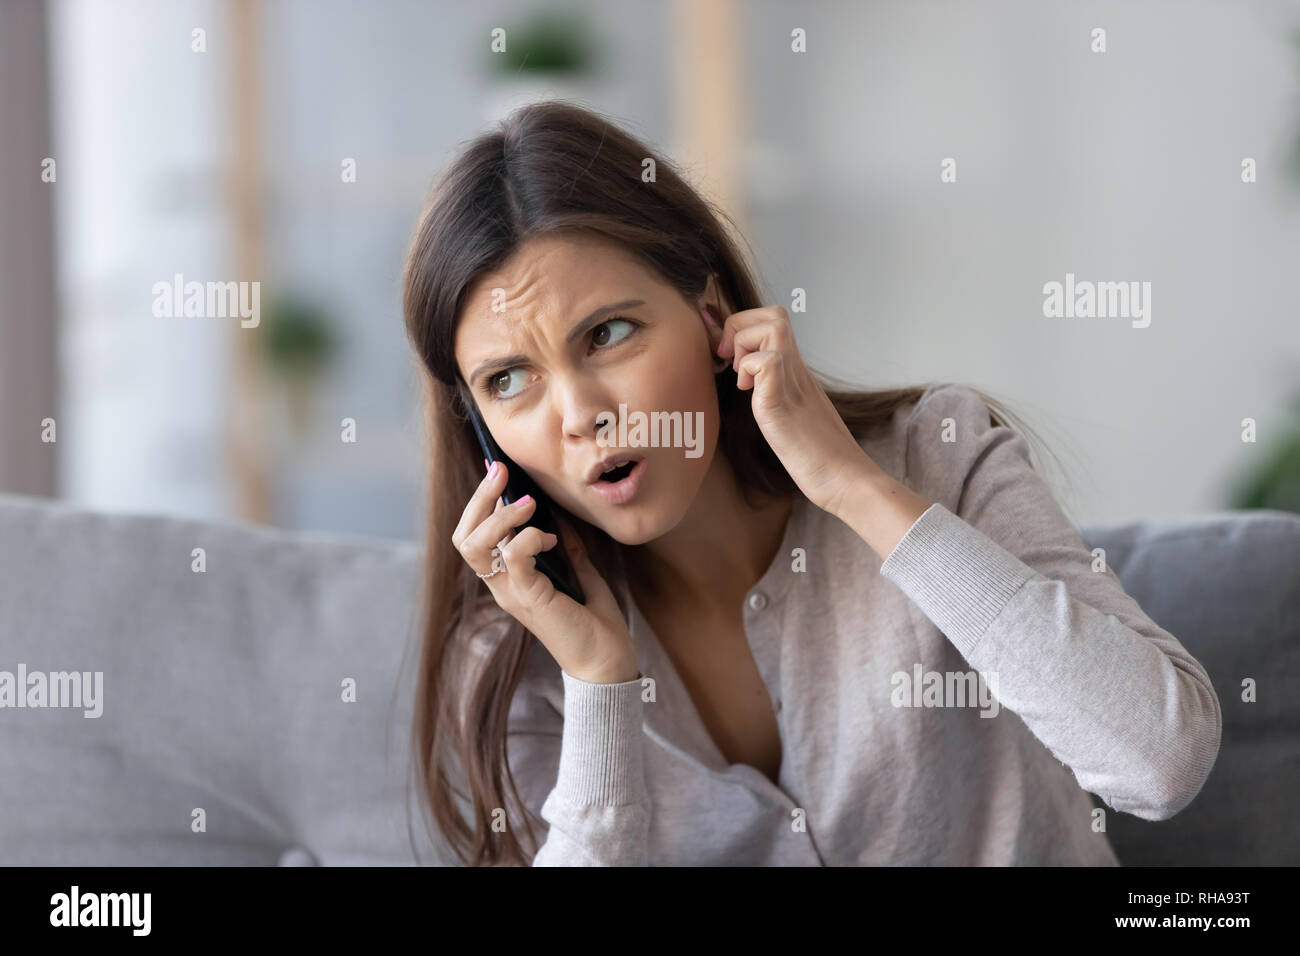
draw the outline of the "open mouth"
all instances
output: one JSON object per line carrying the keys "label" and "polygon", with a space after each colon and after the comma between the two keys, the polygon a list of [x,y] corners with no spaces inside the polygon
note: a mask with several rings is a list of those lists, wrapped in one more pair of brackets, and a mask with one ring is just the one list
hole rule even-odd
{"label": "open mouth", "polygon": [[648,461],[642,456],[624,462],[602,473],[589,485],[606,503],[616,505],[625,504],[633,499],[641,486],[648,467]]}
{"label": "open mouth", "polygon": [[614,483],[620,481],[631,473],[637,462],[630,461],[601,474],[599,480],[603,482]]}

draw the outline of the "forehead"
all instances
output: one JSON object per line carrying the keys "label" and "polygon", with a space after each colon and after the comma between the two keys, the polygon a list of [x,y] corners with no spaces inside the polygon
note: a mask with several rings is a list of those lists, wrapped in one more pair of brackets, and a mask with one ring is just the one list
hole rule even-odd
{"label": "forehead", "polygon": [[542,322],[564,331],[595,308],[621,299],[641,298],[647,301],[663,282],[645,263],[613,242],[585,234],[537,236],[526,241],[501,267],[483,275],[468,289],[456,331],[455,353],[467,372],[478,360],[495,355],[500,346],[525,345],[531,329]]}
{"label": "forehead", "polygon": [[637,258],[613,242],[588,234],[537,236],[526,241],[501,267],[483,275],[471,286],[465,299],[465,319],[484,313],[496,316],[491,307],[503,297],[506,310],[515,309],[525,313],[542,305],[561,308],[583,301],[595,292],[604,292],[609,285],[644,284],[653,280],[650,272]]}

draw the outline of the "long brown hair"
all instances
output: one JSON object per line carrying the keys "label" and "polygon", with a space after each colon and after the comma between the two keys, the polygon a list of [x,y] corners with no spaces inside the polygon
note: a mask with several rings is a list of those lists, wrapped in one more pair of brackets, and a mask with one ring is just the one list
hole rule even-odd
{"label": "long brown hair", "polygon": [[[598,236],[635,253],[691,301],[704,294],[708,275],[715,274],[720,292],[737,312],[765,304],[750,268],[723,223],[735,229],[730,217],[697,194],[669,160],[597,113],[561,100],[523,106],[492,130],[470,141],[437,179],[414,232],[403,274],[403,307],[408,336],[418,358],[425,391],[429,458],[427,547],[422,575],[422,632],[412,732],[413,762],[420,794],[446,845],[467,865],[528,865],[538,844],[534,825],[545,828],[521,800],[508,764],[506,738],[508,713],[533,636],[502,612],[451,542],[452,534],[481,477],[481,454],[461,404],[453,345],[464,297],[479,276],[502,266],[526,239],[544,234],[581,233]],[[730,366],[717,376],[720,417],[719,444],[751,505],[758,496],[799,494],[797,487],[762,435],[750,409],[752,391],[738,389]],[[852,433],[863,437],[889,422],[897,408],[916,401],[930,384],[874,390],[855,389],[815,372]],[[601,530],[564,511],[613,593],[620,595],[626,581],[621,546]],[[1018,420],[986,394],[994,425]],[[502,833],[491,825],[496,808],[505,809],[508,823]],[[653,157],[655,181],[642,181],[643,163]],[[468,793],[452,784],[459,777]]]}

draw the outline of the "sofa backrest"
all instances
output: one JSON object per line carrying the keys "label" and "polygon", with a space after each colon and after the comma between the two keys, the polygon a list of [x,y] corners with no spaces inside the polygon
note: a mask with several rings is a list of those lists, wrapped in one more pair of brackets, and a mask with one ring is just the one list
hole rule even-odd
{"label": "sofa backrest", "polygon": [[[414,864],[406,812],[409,728],[412,706],[419,551],[415,543],[290,533],[248,525],[207,523],[170,517],[94,513],[39,499],[8,495],[0,506],[0,671],[102,672],[102,716],[86,717],[83,709],[3,709],[0,717],[0,864],[103,865]],[[442,862],[428,850],[418,805],[411,803],[410,820],[422,863]],[[195,549],[201,549],[205,570],[197,571]]]}
{"label": "sofa backrest", "polygon": [[[409,737],[418,646],[418,543],[282,531],[249,525],[88,511],[42,498],[0,495],[0,671],[102,673],[101,717],[85,717],[85,708],[0,708],[0,865],[453,864],[449,853],[429,837],[410,777]],[[1180,639],[1210,672],[1225,713],[1220,757],[1200,796],[1174,819],[1154,824],[1120,813],[1106,814],[1112,842],[1123,864],[1295,862],[1300,853],[1289,813],[1299,799],[1297,701],[1300,691],[1300,516],[1279,512],[1237,512],[1176,521],[1083,527],[1085,543],[1105,549],[1107,561],[1147,614]],[[1242,681],[1257,683],[1257,701],[1242,702]]]}
{"label": "sofa backrest", "polygon": [[1300,858],[1300,830],[1291,819],[1300,801],[1300,575],[1300,514],[1270,510],[1248,510],[1182,518],[1079,528],[1089,549],[1100,547],[1124,587],[1151,619],[1175,636],[1208,671],[1220,702],[1223,723],[1219,757],[1201,792],[1186,809],[1167,821],[1152,822],[1121,813],[1108,813],[1108,834],[1122,865],[1294,865]]}

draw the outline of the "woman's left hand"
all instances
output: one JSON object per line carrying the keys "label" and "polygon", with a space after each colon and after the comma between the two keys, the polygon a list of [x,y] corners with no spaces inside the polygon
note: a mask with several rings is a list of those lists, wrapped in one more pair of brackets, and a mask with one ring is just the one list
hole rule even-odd
{"label": "woman's left hand", "polygon": [[786,309],[779,305],[739,311],[726,317],[717,355],[731,359],[741,389],[753,389],[752,412],[765,438],[805,496],[818,507],[838,516],[846,496],[864,475],[880,471],[863,450],[798,352]]}

